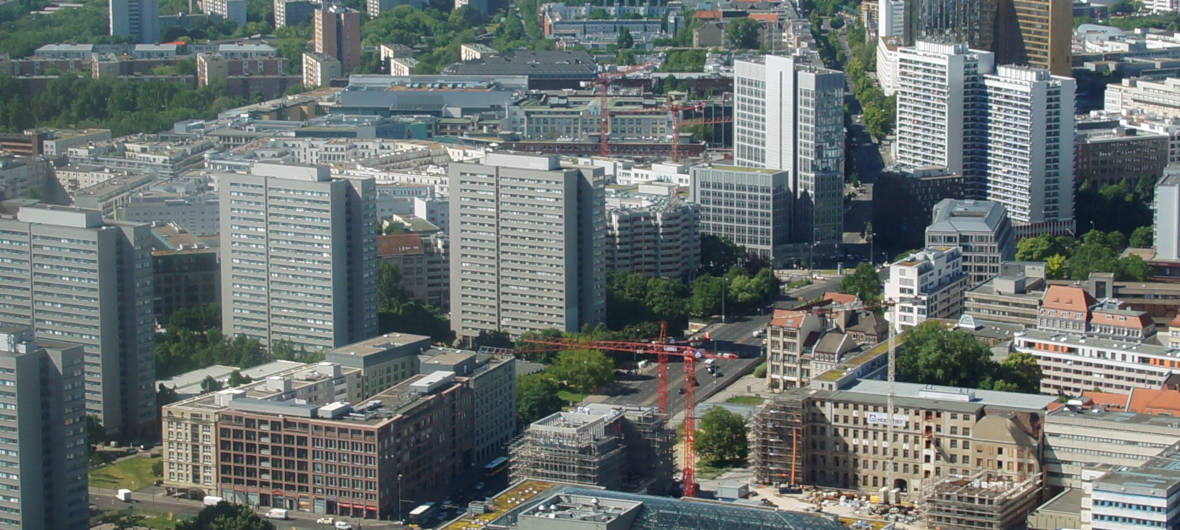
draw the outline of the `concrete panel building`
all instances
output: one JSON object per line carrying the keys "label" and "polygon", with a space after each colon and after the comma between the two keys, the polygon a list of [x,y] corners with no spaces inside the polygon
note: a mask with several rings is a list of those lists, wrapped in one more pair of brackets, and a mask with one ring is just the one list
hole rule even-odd
{"label": "concrete panel building", "polygon": [[558,157],[503,153],[487,153],[479,164],[453,163],[449,166],[450,210],[451,323],[459,338],[474,338],[481,331],[504,331],[515,336],[527,331],[554,329],[573,331],[605,320],[605,266],[604,173],[602,168],[560,166]]}
{"label": "concrete panel building", "polygon": [[[608,190],[606,218],[607,222],[606,267],[613,272],[635,272],[647,275],[687,279],[695,273],[700,264],[700,206],[680,199],[675,186],[641,184],[637,193]],[[645,189],[664,193],[644,193]]]}
{"label": "concrete panel building", "polygon": [[360,13],[354,10],[334,5],[327,5],[314,11],[313,52],[336,58],[340,62],[342,75],[349,73],[360,63]]}
{"label": "concrete panel building", "polygon": [[6,410],[0,417],[0,430],[6,434],[0,444],[0,466],[5,470],[0,476],[0,488],[5,492],[0,498],[0,527],[45,530],[87,527],[89,521],[87,459],[83,363],[84,354],[82,345],[48,340],[34,340],[29,329],[0,326],[0,385],[7,390],[0,395],[0,407]]}
{"label": "concrete panel building", "polygon": [[1000,275],[1001,263],[1012,260],[1015,253],[1015,237],[1003,206],[989,201],[959,200],[947,199],[935,204],[932,222],[926,229],[925,247],[959,247],[963,255],[963,270],[968,277],[967,288],[972,288]]}
{"label": "concrete panel building", "polygon": [[209,14],[219,15],[226,20],[232,21],[240,26],[244,26],[247,21],[247,13],[245,0],[201,0],[202,11]]}
{"label": "concrete panel building", "polygon": [[333,79],[339,78],[343,75],[340,61],[333,57],[325,54],[308,52],[304,52],[302,56],[303,63],[302,76],[304,87],[327,87]]}
{"label": "concrete panel building", "polygon": [[1157,133],[1142,129],[1124,127],[1117,120],[1097,119],[1078,121],[1075,132],[1074,178],[1078,181],[1090,181],[1099,188],[1125,180],[1133,187],[1140,177],[1160,177],[1169,162],[1170,138],[1168,134]]}
{"label": "concrete panel building", "polygon": [[160,41],[159,10],[159,0],[109,0],[109,22],[110,36],[130,36],[138,43],[155,43]]}
{"label": "concrete panel building", "polygon": [[1013,66],[997,67],[996,74],[984,76],[988,114],[986,133],[987,159],[987,199],[1003,205],[1018,235],[1024,237],[1043,233],[1070,234],[1074,232],[1073,183],[1074,128],[1074,97],[1076,82],[1071,78],[1051,75],[1047,70]]}
{"label": "concrete panel building", "polygon": [[227,335],[244,335],[270,345],[285,340],[295,347],[312,351],[335,348],[374,336],[377,332],[376,285],[376,243],[371,233],[376,222],[375,185],[372,178],[332,178],[327,167],[256,163],[251,174],[226,174],[220,177],[222,328]]}
{"label": "concrete panel building", "polygon": [[1170,171],[1156,185],[1154,198],[1153,241],[1157,260],[1172,261],[1180,260],[1180,171]]}
{"label": "concrete panel building", "polygon": [[108,432],[121,439],[134,440],[153,429],[156,421],[152,267],[150,250],[152,237],[149,225],[104,221],[98,212],[66,207],[38,205],[19,208],[15,217],[0,217],[0,318],[0,325],[30,327],[37,338],[67,341],[83,345],[85,352],[86,413],[98,416]]}
{"label": "concrete panel building", "polygon": [[844,145],[843,108],[845,77],[842,72],[817,67],[801,58],[767,55],[759,59],[735,62],[734,80],[734,161],[737,166],[787,171],[794,204],[791,238],[799,242],[834,244],[841,241],[843,224]]}
{"label": "concrete panel building", "polygon": [[793,200],[787,171],[751,167],[715,166],[701,166],[690,169],[690,201],[700,206],[700,233],[725,237],[748,250],[774,263],[782,259],[783,249],[791,240],[791,216]]}
{"label": "concrete panel building", "polygon": [[367,398],[419,372],[418,356],[430,347],[430,338],[427,336],[397,333],[388,333],[334,349],[326,353],[324,361],[337,363],[345,367],[361,369],[363,382],[362,397]]}

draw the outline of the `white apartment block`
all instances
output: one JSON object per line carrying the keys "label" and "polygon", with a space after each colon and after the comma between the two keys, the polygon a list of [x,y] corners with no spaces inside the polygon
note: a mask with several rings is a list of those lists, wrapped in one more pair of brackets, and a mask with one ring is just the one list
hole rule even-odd
{"label": "white apartment block", "polygon": [[606,267],[610,272],[633,272],[654,276],[688,279],[693,276],[700,264],[700,206],[680,200],[676,186],[667,187],[658,185],[640,185],[637,193],[609,190],[606,201]]}
{"label": "white apartment block", "polygon": [[1144,8],[1155,13],[1171,13],[1180,12],[1180,0],[1146,0],[1143,4]]}
{"label": "white apartment block", "polygon": [[605,319],[605,179],[602,167],[562,167],[558,157],[488,152],[479,163],[452,163],[449,167],[450,196],[449,205],[451,324],[459,338],[473,338],[483,331],[504,331],[515,337],[525,332],[552,329],[575,331],[587,324],[593,325]]}
{"label": "white apartment block", "polygon": [[1144,131],[1165,135],[1169,138],[1168,159],[1168,164],[1180,164],[1180,117],[1170,118],[1150,116],[1144,118],[1126,119],[1119,121],[1124,126],[1139,128]]}
{"label": "white apartment block", "polygon": [[221,16],[223,19],[232,21],[241,26],[243,26],[247,23],[246,0],[201,0],[201,7],[203,12]]}
{"label": "white apartment block", "polygon": [[377,333],[376,282],[376,241],[372,234],[377,221],[374,180],[332,178],[327,167],[256,163],[251,174],[227,174],[220,177],[222,328],[227,335],[244,335],[270,345],[282,340],[309,351],[329,349],[369,338]]}
{"label": "white apartment block", "polygon": [[987,162],[987,199],[1004,205],[1014,228],[1019,236],[1026,237],[1043,233],[1066,234],[1074,232],[1073,178],[1075,81],[1071,78],[1051,75],[1047,70],[1015,66],[1000,66],[994,75],[984,76],[988,117],[986,130]]}
{"label": "white apartment block", "polygon": [[303,86],[308,87],[321,87],[328,86],[332,79],[341,77],[341,64],[339,60],[334,57],[323,54],[308,52],[304,52],[302,56],[303,60],[302,81]]}
{"label": "white apartment block", "polygon": [[895,37],[899,39],[904,39],[905,21],[905,0],[878,0],[878,37]]}
{"label": "white apartment block", "polygon": [[107,431],[122,439],[135,439],[156,421],[152,262],[150,245],[153,238],[150,225],[104,221],[99,212],[67,207],[39,205],[19,208],[15,218],[0,216],[0,325],[31,328],[38,340],[68,341],[84,346],[85,366],[86,413],[98,416]]}
{"label": "white apartment block", "polygon": [[920,41],[915,46],[899,48],[897,52],[897,127],[894,153],[897,164],[907,169],[942,168],[967,177],[968,184],[975,190],[982,189],[981,137],[974,133],[982,128],[986,111],[984,107],[983,75],[994,71],[995,56],[991,52],[968,49],[965,44],[942,44]]}
{"label": "white apartment block", "polygon": [[967,283],[967,275],[963,273],[962,252],[958,247],[945,248],[929,248],[911,255],[901,261],[892,264],[889,269],[889,277],[885,284],[885,299],[895,303],[894,307],[885,314],[897,331],[916,326],[929,319],[957,318],[962,312],[964,295]]}
{"label": "white apartment block", "polygon": [[843,221],[844,145],[843,104],[845,77],[842,72],[817,67],[800,58],[766,55],[759,59],[735,62],[734,123],[734,160],[736,166],[787,171],[795,203],[792,230],[792,239],[816,243],[839,243],[842,237]]}
{"label": "white apartment block", "polygon": [[1036,357],[1042,372],[1041,393],[1079,395],[1085,391],[1097,390],[1103,392],[1127,393],[1136,388],[1164,388],[1175,372],[1180,369],[1180,350],[1154,344],[1105,339],[1092,336],[1053,331],[1028,330],[1014,334],[1012,346],[1013,351],[1028,353]]}
{"label": "white apartment block", "polygon": [[881,37],[878,41],[876,52],[876,72],[880,88],[886,96],[894,96],[898,89],[897,69],[898,55],[901,40],[897,37]]}
{"label": "white apartment block", "polygon": [[1180,260],[1180,172],[1168,171],[1156,185],[1154,197],[1153,243],[1155,250],[1155,258],[1159,260],[1172,261]]}
{"label": "white apartment block", "polygon": [[1106,87],[1104,94],[1104,110],[1109,111],[1137,111],[1169,118],[1180,118],[1180,78],[1170,77],[1165,79],[1130,78],[1122,80],[1120,84],[1111,84]]}

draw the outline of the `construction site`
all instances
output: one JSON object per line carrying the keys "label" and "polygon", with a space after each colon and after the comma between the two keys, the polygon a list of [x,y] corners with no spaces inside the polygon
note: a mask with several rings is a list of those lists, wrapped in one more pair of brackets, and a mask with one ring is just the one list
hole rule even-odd
{"label": "construction site", "polygon": [[591,404],[566,412],[558,412],[532,423],[510,447],[510,481],[514,482],[528,478],[575,484],[595,485],[615,490],[661,492],[671,487],[673,433],[666,428],[664,417],[654,408]]}
{"label": "construction site", "polygon": [[805,444],[804,399],[803,395],[786,395],[781,398],[768,401],[761,406],[755,416],[756,420],[751,422],[752,437],[750,447],[750,458],[753,469],[755,480],[762,484],[795,486],[801,483],[803,478],[804,452],[800,450]]}
{"label": "construction site", "polygon": [[945,530],[985,530],[1023,527],[1029,513],[1040,504],[1042,484],[1039,475],[1020,482],[994,477],[987,472],[981,472],[969,478],[950,479],[934,484],[926,494],[926,518],[929,527]]}

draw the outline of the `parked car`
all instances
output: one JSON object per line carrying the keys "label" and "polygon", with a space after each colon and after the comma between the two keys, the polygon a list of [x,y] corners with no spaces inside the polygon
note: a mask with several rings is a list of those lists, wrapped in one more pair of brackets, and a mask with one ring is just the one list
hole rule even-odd
{"label": "parked car", "polygon": [[325,525],[332,525],[336,521],[331,517],[321,517],[316,520],[316,524]]}
{"label": "parked car", "polygon": [[352,530],[353,526],[349,523],[345,521],[336,521],[333,527],[337,530]]}

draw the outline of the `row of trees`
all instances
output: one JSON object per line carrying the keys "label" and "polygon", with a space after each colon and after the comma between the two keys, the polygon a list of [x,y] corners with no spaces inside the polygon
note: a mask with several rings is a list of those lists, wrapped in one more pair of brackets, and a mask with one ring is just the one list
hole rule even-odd
{"label": "row of trees", "polygon": [[205,306],[179,309],[171,315],[163,333],[158,333],[155,338],[156,378],[164,379],[185,372],[218,364],[248,368],[278,359],[302,362],[314,362],[322,359],[322,352],[311,352],[295,347],[290,342],[278,342],[268,351],[256,340],[240,335],[229,337],[222,334],[220,308],[216,303]]}
{"label": "row of trees", "polygon": [[46,89],[27,96],[17,81],[10,76],[0,76],[0,129],[21,130],[35,126],[70,127],[95,127],[110,128],[115,136],[141,132],[155,132],[171,127],[174,122],[194,118],[211,118],[221,111],[245,104],[245,99],[224,97],[225,86],[216,84],[195,88],[183,83],[156,81],[128,83],[110,79],[94,79],[74,74],[66,74],[50,81]]}
{"label": "row of trees", "polygon": [[677,333],[685,328],[689,317],[705,318],[722,312],[724,306],[725,313],[738,313],[748,311],[774,298],[778,291],[778,282],[769,268],[763,268],[752,274],[740,266],[735,266],[722,276],[701,275],[689,286],[670,278],[650,277],[636,273],[613,273],[608,275],[607,288],[607,326],[613,330],[647,322],[667,321],[671,333]]}
{"label": "row of trees", "polygon": [[884,138],[893,131],[896,113],[896,96],[887,96],[867,75],[867,71],[875,71],[876,63],[875,49],[865,43],[865,32],[859,21],[848,28],[846,38],[851,54],[843,68],[846,74],[856,100],[861,106],[862,116],[867,132],[879,141]]}
{"label": "row of trees", "polygon": [[[1036,237],[1023,239],[1018,242],[1015,256],[1018,261],[1044,261],[1046,265],[1046,274],[1049,279],[1063,279],[1086,280],[1092,272],[1113,272],[1118,280],[1129,281],[1145,281],[1151,277],[1151,269],[1143,259],[1134,254],[1119,258],[1119,254],[1128,246],[1128,241],[1122,232],[1112,231],[1090,230],[1080,241],[1067,236],[1056,236],[1044,234]],[[1132,246],[1149,246],[1151,242],[1150,227],[1142,227],[1133,231]]]}

